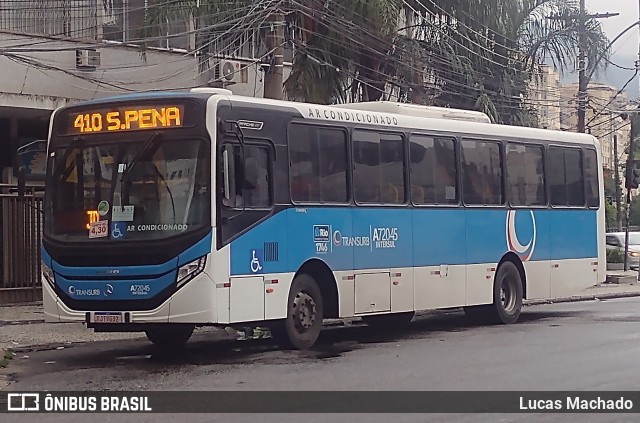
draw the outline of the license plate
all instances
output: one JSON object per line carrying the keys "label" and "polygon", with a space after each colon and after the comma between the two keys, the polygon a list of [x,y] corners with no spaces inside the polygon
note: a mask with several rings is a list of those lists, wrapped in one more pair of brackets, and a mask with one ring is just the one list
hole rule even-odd
{"label": "license plate", "polygon": [[116,312],[94,312],[93,315],[93,322],[96,323],[109,323],[107,324],[121,323],[124,321],[122,313]]}

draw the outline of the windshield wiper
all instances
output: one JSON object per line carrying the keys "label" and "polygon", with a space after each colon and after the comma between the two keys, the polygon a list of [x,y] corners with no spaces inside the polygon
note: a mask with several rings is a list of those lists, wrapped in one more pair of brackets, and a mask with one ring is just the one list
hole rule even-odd
{"label": "windshield wiper", "polygon": [[67,147],[64,151],[62,158],[54,168],[52,175],[52,179],[54,180],[60,175],[61,175],[66,168],[67,167],[66,162],[70,155],[72,151],[78,147],[80,143],[84,141],[84,139],[79,137],[75,137],[72,141]]}
{"label": "windshield wiper", "polygon": [[144,156],[153,153],[159,146],[159,138],[163,135],[159,132],[156,132],[149,138],[133,157],[129,163],[125,164],[125,167],[120,178],[121,185],[120,190],[122,201],[129,200],[124,196],[128,194],[128,189],[125,191],[125,187],[131,183],[131,179],[129,176],[131,172],[134,168]]}

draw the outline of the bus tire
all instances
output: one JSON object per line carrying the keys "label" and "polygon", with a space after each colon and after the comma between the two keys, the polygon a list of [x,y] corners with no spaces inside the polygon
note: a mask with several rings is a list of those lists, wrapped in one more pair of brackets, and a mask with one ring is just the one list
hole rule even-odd
{"label": "bus tire", "polygon": [[492,319],[495,323],[508,324],[516,323],[521,312],[523,301],[523,290],[521,276],[516,266],[511,261],[505,261],[499,267],[495,277],[493,292],[493,305],[491,308]]}
{"label": "bus tire", "polygon": [[181,325],[158,325],[158,327],[146,330],[145,333],[149,341],[160,347],[167,348],[183,346],[190,338],[195,328],[193,325]]}
{"label": "bus tire", "polygon": [[303,350],[312,347],[318,339],[322,327],[323,319],[323,301],[320,290],[315,280],[310,276],[306,274],[300,274],[294,278],[289,293],[287,305],[287,318],[276,323],[272,328],[272,334],[283,347]]}
{"label": "bus tire", "polygon": [[414,316],[414,312],[404,312],[402,313],[397,313],[377,315],[367,316],[362,317],[363,322],[369,326],[378,329],[392,329],[400,327],[404,327],[408,325],[412,320]]}

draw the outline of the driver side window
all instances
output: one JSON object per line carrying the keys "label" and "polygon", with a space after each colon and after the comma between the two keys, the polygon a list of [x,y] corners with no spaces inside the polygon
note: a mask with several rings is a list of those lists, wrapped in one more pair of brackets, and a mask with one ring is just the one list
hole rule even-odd
{"label": "driver side window", "polygon": [[269,163],[269,151],[265,148],[252,145],[245,145],[243,158],[242,149],[238,144],[225,144],[222,148],[221,160],[222,170],[222,184],[223,204],[228,207],[238,209],[246,208],[261,209],[270,208],[272,204],[271,185],[271,177]]}

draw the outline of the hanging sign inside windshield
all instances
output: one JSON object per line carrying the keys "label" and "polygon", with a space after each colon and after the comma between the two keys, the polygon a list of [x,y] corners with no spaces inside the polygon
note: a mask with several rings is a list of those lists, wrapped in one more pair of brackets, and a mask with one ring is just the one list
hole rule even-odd
{"label": "hanging sign inside windshield", "polygon": [[88,134],[146,130],[147,129],[157,129],[178,128],[184,126],[185,110],[184,105],[170,105],[156,106],[142,105],[134,107],[118,107],[90,109],[85,109],[68,113],[62,132],[66,135]]}

